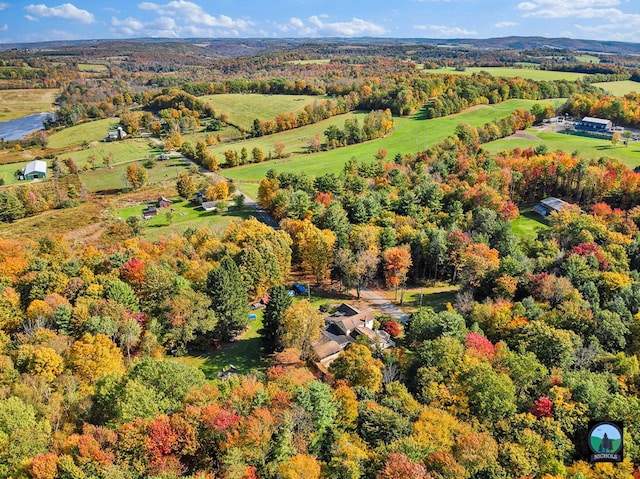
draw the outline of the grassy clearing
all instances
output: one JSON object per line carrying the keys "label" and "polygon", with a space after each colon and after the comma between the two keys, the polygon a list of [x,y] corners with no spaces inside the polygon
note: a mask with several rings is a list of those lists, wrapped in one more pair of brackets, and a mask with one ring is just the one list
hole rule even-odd
{"label": "grassy clearing", "polygon": [[[269,161],[223,170],[223,175],[239,182],[256,182],[265,177],[267,170],[273,169],[279,172],[285,171],[317,175],[339,172],[347,160],[354,157],[360,160],[372,160],[379,149],[386,149],[390,158],[397,154],[411,154],[420,151],[452,134],[459,123],[464,121],[477,126],[506,116],[516,109],[521,108],[530,109],[537,101],[527,100],[511,100],[495,105],[482,105],[458,114],[425,121],[420,114],[405,118],[395,118],[395,130],[384,138],[320,153],[295,155],[285,159]],[[286,132],[269,136],[269,144],[279,141]],[[305,129],[312,126],[295,130],[300,137],[312,137]],[[247,142],[239,142],[233,146],[238,152]],[[292,152],[286,141],[282,140],[287,146],[285,152]],[[344,122],[339,116],[339,124]]]}
{"label": "grassy clearing", "polygon": [[48,139],[47,144],[48,148],[55,149],[65,148],[82,145],[94,141],[100,141],[107,136],[110,129],[115,129],[119,123],[119,119],[115,118],[109,118],[82,123],[59,131],[52,134]]}
{"label": "grassy clearing", "polygon": [[425,70],[432,73],[464,75],[469,75],[483,71],[489,73],[494,76],[511,77],[520,77],[526,79],[538,81],[564,80],[575,81],[583,78],[586,74],[571,72],[565,72],[541,70],[528,68],[490,67],[468,67],[463,71],[458,71],[453,68],[443,68],[431,70]]}
{"label": "grassy clearing", "polygon": [[[127,165],[132,163],[132,162],[118,164],[111,168],[99,168],[81,173],[80,177],[83,184],[88,191],[104,194],[114,193],[127,188],[127,184],[124,178]],[[152,184],[167,180],[171,180],[175,179],[178,173],[188,171],[189,164],[181,159],[174,159],[170,160],[157,162],[153,168],[147,170],[148,176],[148,184]],[[142,166],[142,162],[136,162],[137,166]]]}
{"label": "grassy clearing", "polygon": [[520,211],[520,216],[511,222],[511,228],[513,233],[516,237],[528,239],[528,238],[535,239],[539,230],[548,228],[548,222],[542,217],[528,208]]}
{"label": "grassy clearing", "polygon": [[[174,234],[182,235],[189,228],[197,229],[204,226],[208,227],[215,233],[222,233],[231,222],[246,219],[255,214],[251,208],[245,207],[237,210],[232,204],[224,215],[216,212],[206,212],[200,207],[180,198],[172,198],[174,202],[170,220],[166,214],[171,212],[171,208],[158,208],[158,215],[144,222],[141,236],[151,241]],[[115,209],[115,214],[118,218],[125,219],[131,216],[140,216],[145,205],[140,204]],[[153,202],[158,197],[150,195],[149,202]]]}
{"label": "grassy clearing", "polygon": [[592,55],[584,54],[582,55],[578,55],[575,57],[578,62],[586,63],[599,64],[601,61],[599,57]]}
{"label": "grassy clearing", "polygon": [[79,71],[86,72],[104,72],[108,71],[108,67],[107,66],[103,64],[91,63],[78,63],[77,67]]}
{"label": "grassy clearing", "polygon": [[[437,312],[447,310],[447,303],[453,303],[459,290],[459,286],[454,286],[447,285],[443,286],[421,287],[407,288],[404,295],[404,302],[401,308],[408,313],[417,312],[420,308],[429,307]],[[395,290],[380,290],[376,292],[393,302],[399,304],[399,300],[395,302]]]}
{"label": "grassy clearing", "polygon": [[263,370],[269,365],[260,355],[261,341],[259,331],[262,327],[262,310],[254,311],[258,318],[251,321],[247,330],[235,342],[223,344],[218,350],[212,347],[209,351],[177,358],[176,360],[190,366],[195,367],[203,371],[207,379],[212,380],[217,378],[218,373],[231,364],[235,366],[240,374],[245,374],[254,369]]}
{"label": "grassy clearing", "polygon": [[624,81],[606,82],[601,82],[593,83],[593,85],[600,87],[608,93],[617,97],[621,97],[631,92],[640,92],[640,82],[633,81],[629,80]]}
{"label": "grassy clearing", "polygon": [[19,162],[21,163],[0,164],[0,179],[3,179],[5,185],[19,184],[28,184],[32,181],[18,181],[14,174],[17,170],[21,170],[28,162]]}
{"label": "grassy clearing", "polygon": [[105,208],[98,202],[86,202],[72,208],[51,210],[46,211],[34,216],[18,220],[13,223],[2,223],[0,226],[0,237],[21,238],[28,238],[32,240],[36,240],[41,237],[50,234],[63,234],[93,225],[99,225],[102,216],[105,212]]}
{"label": "grassy clearing", "polygon": [[266,120],[274,118],[277,114],[286,112],[302,110],[305,105],[327,98],[320,96],[296,95],[238,94],[222,94],[218,95],[209,95],[200,97],[201,101],[211,103],[218,114],[225,113],[228,117],[230,122],[249,130],[252,127],[254,119]]}
{"label": "grassy clearing", "polygon": [[11,90],[0,90],[0,122],[2,122],[26,116],[37,113],[52,111],[53,109],[52,105],[59,93],[59,89],[13,89]]}
{"label": "grassy clearing", "polygon": [[139,160],[153,158],[157,158],[163,151],[147,139],[143,138],[134,138],[116,142],[92,142],[88,148],[69,152],[60,155],[60,158],[72,158],[78,167],[81,168],[88,164],[88,158],[93,155],[96,159],[95,167],[103,167],[103,158],[112,153],[112,165],[130,162],[134,160]]}
{"label": "grassy clearing", "polygon": [[288,64],[299,65],[307,65],[311,64],[315,65],[322,64],[329,64],[332,60],[328,58],[323,58],[325,59],[316,59],[298,60],[294,60],[286,62],[284,62]]}
{"label": "grassy clearing", "polygon": [[365,115],[364,113],[352,113],[333,117],[311,125],[286,131],[271,135],[239,141],[220,143],[207,149],[212,153],[216,155],[221,163],[224,162],[224,152],[230,149],[239,153],[243,147],[247,149],[248,154],[251,155],[252,149],[256,147],[261,149],[267,157],[269,153],[274,151],[274,142],[281,142],[285,144],[285,154],[294,155],[306,154],[307,149],[311,141],[316,134],[320,134],[321,138],[324,139],[323,132],[331,125],[335,125],[342,128],[345,120],[348,118],[357,117],[361,125]]}
{"label": "grassy clearing", "polygon": [[595,158],[608,157],[619,161],[630,168],[634,168],[640,164],[640,142],[631,142],[627,148],[621,142],[617,145],[612,145],[610,140],[558,133],[542,133],[533,128],[526,131],[538,139],[516,138],[511,137],[484,144],[483,148],[493,153],[513,149],[517,147],[523,149],[537,146],[541,144],[547,145],[550,151],[560,150],[570,152],[577,152],[578,156],[585,158]]}

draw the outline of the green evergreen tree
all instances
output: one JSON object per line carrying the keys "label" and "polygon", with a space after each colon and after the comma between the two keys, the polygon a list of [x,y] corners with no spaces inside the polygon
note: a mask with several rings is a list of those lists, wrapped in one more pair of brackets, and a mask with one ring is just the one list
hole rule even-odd
{"label": "green evergreen tree", "polygon": [[207,293],[212,301],[211,306],[215,313],[218,321],[213,333],[221,340],[228,341],[238,335],[247,326],[249,309],[247,291],[238,268],[234,261],[227,255],[221,262],[220,267],[212,270],[208,276],[206,286]]}
{"label": "green evergreen tree", "polygon": [[283,285],[276,285],[269,290],[269,300],[266,306],[263,317],[263,328],[261,329],[263,349],[265,354],[269,354],[283,350],[282,337],[282,325],[284,316],[286,311],[292,303],[292,299]]}
{"label": "green evergreen tree", "polygon": [[10,191],[0,192],[0,222],[12,222],[17,219],[23,218],[26,213],[24,206],[20,200]]}

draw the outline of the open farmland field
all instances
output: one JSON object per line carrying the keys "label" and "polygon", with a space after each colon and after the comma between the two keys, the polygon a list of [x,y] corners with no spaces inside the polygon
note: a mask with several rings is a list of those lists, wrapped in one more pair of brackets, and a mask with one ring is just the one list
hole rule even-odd
{"label": "open farmland field", "polygon": [[[225,176],[240,182],[256,182],[263,178],[268,170],[272,168],[277,171],[302,172],[312,175],[319,175],[339,172],[348,159],[354,157],[360,160],[372,160],[379,149],[386,149],[390,158],[397,154],[410,154],[421,151],[452,134],[459,123],[466,122],[476,126],[504,117],[519,108],[530,109],[537,101],[527,100],[510,100],[499,104],[478,106],[461,113],[431,120],[420,119],[420,114],[404,118],[394,118],[395,130],[384,138],[332,150],[311,154],[303,154],[280,160],[267,161],[257,164],[251,164],[222,171]],[[280,140],[281,133],[270,136],[270,144]],[[299,131],[298,135],[312,137],[304,134],[305,127],[292,131]],[[239,151],[245,142],[238,142],[233,148]],[[287,144],[286,153],[291,151]]]}
{"label": "open farmland field", "polygon": [[53,104],[59,92],[59,89],[13,89],[11,90],[0,90],[0,122],[22,117],[37,113],[53,111]]}
{"label": "open farmland field", "polygon": [[525,68],[527,69],[501,67],[468,67],[463,71],[458,71],[453,68],[445,68],[430,70],[425,70],[432,73],[444,73],[460,75],[469,75],[483,71],[487,72],[494,76],[511,77],[520,77],[526,79],[538,81],[547,80],[547,81],[556,80],[564,80],[575,81],[583,78],[586,74],[571,72],[567,72],[551,71]]}
{"label": "open farmland field", "polygon": [[621,97],[628,93],[633,92],[640,92],[640,82],[633,81],[629,80],[624,81],[604,82],[593,83],[593,85],[600,87],[608,93],[615,96]]}
{"label": "open farmland field", "polygon": [[277,114],[301,110],[308,104],[325,99],[326,97],[319,96],[295,95],[239,94],[222,94],[218,95],[210,95],[199,97],[203,102],[208,102],[212,104],[217,114],[227,114],[229,122],[249,130],[253,124],[254,119],[266,120],[275,118]]}
{"label": "open farmland field", "polygon": [[108,67],[106,65],[97,63],[78,63],[77,67],[79,71],[88,72],[104,72],[108,71]]}
{"label": "open farmland field", "polygon": [[249,156],[254,147],[261,148],[267,157],[270,151],[274,151],[274,142],[281,142],[285,144],[285,154],[296,155],[305,154],[308,146],[316,134],[319,134],[324,141],[323,133],[331,124],[342,128],[345,119],[354,117],[358,118],[361,125],[365,115],[366,114],[362,112],[336,116],[307,126],[265,136],[227,143],[219,143],[207,149],[212,153],[217,155],[219,162],[224,162],[224,152],[230,149],[239,153],[243,147],[247,149]]}
{"label": "open farmland field", "polygon": [[108,135],[108,131],[115,128],[119,123],[118,118],[110,118],[82,123],[59,131],[52,134],[48,139],[47,146],[52,149],[69,148],[67,147],[78,146],[94,141],[100,141]]}
{"label": "open farmland field", "polygon": [[604,139],[558,133],[552,133],[540,132],[533,128],[525,131],[538,139],[517,137],[511,137],[498,140],[482,145],[487,150],[494,153],[505,150],[510,150],[517,147],[523,149],[544,144],[548,147],[550,151],[560,150],[568,152],[577,152],[578,156],[586,158],[593,158],[608,157],[619,161],[630,168],[634,168],[640,164],[640,142],[630,142],[628,148],[621,142],[614,146],[610,140]]}
{"label": "open farmland field", "polygon": [[[124,180],[126,168],[132,162],[118,164],[112,168],[99,168],[81,173],[80,178],[87,191],[103,193],[116,192],[126,188],[128,183]],[[178,173],[188,170],[189,164],[181,159],[171,159],[173,160],[158,161],[153,168],[147,169],[149,184],[175,179]],[[137,165],[142,166],[142,162],[138,162]]]}
{"label": "open farmland field", "polygon": [[138,160],[150,158],[156,158],[163,151],[147,139],[143,138],[135,138],[117,142],[93,143],[87,148],[66,153],[59,155],[60,159],[67,158],[72,158],[79,168],[83,168],[88,163],[88,159],[92,154],[96,159],[95,167],[103,167],[103,158],[112,154],[112,165],[129,162],[133,160]]}
{"label": "open farmland field", "polygon": [[599,57],[592,55],[586,54],[582,54],[584,55],[580,55],[576,56],[576,60],[580,62],[585,63],[599,64],[601,61]]}

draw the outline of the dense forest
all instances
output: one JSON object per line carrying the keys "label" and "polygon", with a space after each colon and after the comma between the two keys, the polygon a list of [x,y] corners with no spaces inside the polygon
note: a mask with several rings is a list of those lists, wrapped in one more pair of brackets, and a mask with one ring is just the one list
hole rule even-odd
{"label": "dense forest", "polygon": [[[604,116],[626,127],[640,124],[639,96],[613,97],[586,81],[549,81],[426,72],[417,63],[480,65],[507,64],[554,51],[549,70],[569,62],[577,72],[590,70],[569,50],[546,49],[507,51],[413,45],[414,57],[407,61],[407,45],[374,43],[366,56],[341,44],[265,46],[261,55],[196,55],[188,44],[156,42],[153,49],[135,43],[102,73],[78,73],[72,67],[110,51],[109,45],[59,47],[61,52],[2,51],[2,88],[59,86],[58,110],[47,126],[52,132],[94,119],[119,117],[119,123],[133,138],[146,131],[199,165],[169,181],[185,200],[203,188],[208,199],[227,199],[235,186],[230,181],[202,181],[204,172],[270,160],[257,148],[250,152],[231,145],[222,159],[207,151],[223,128],[235,128],[243,138],[268,136],[359,110],[364,117],[326,128],[311,148],[333,150],[384,137],[394,129],[394,118],[417,113],[429,119],[511,99],[563,99],[558,112],[550,105],[519,111],[479,126],[459,122],[451,136],[416,154],[378,152],[373,159],[347,158],[340,172],[313,176],[270,169],[259,183],[257,202],[280,226],[274,229],[254,218],[233,222],[218,234],[206,225],[151,241],[141,238],[139,221],[113,221],[106,237],[77,242],[56,233],[0,238],[0,478],[65,479],[201,478],[260,479],[459,479],[638,479],[640,470],[640,174],[609,158],[588,159],[542,146],[491,153],[482,146],[557,114]],[[451,286],[457,294],[442,307],[416,307],[406,322],[380,314],[374,324],[394,338],[394,347],[382,350],[361,336],[325,368],[315,350],[327,315],[343,300],[358,301],[364,289],[375,286],[392,290],[401,304],[408,286]],[[90,197],[72,159],[52,158],[53,180],[0,189],[0,228],[53,208],[73,208]],[[188,358],[233,345],[250,324],[250,305],[266,301],[259,344],[265,367],[211,377],[189,364]],[[242,129],[201,95],[240,93],[316,95],[318,100]],[[591,420],[621,421],[625,429],[624,462],[589,464],[586,438]],[[547,195],[565,199],[567,207],[540,220],[540,228],[529,236],[514,234],[513,221]],[[318,304],[287,292],[295,277],[331,295]],[[596,73],[612,80],[636,74],[621,54],[616,65],[600,65]],[[132,192],[142,188],[145,170],[132,164],[125,170]],[[310,64],[296,63],[321,53],[330,61]],[[203,141],[182,140],[203,127]],[[19,150],[19,142],[2,142],[5,148]]]}

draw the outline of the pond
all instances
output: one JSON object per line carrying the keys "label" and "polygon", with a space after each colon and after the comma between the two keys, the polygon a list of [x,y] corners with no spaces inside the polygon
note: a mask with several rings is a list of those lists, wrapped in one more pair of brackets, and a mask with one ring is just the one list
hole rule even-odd
{"label": "pond", "polygon": [[0,138],[7,140],[17,140],[23,138],[33,131],[44,129],[43,121],[52,114],[44,112],[46,113],[39,113],[19,118],[4,122],[0,122]]}

